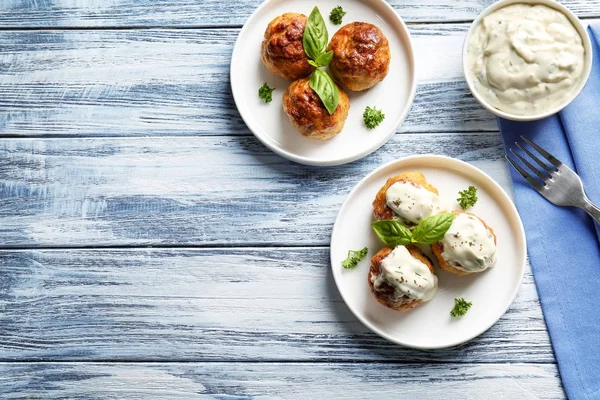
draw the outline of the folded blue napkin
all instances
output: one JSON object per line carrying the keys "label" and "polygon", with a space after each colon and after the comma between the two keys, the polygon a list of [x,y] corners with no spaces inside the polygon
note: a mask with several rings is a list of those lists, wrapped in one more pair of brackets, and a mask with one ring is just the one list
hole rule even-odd
{"label": "folded blue napkin", "polygon": [[[570,399],[600,399],[600,248],[597,227],[589,216],[579,209],[558,207],[545,200],[511,167],[516,203],[523,221],[528,241],[528,252],[543,311],[565,390]],[[600,203],[600,25],[588,29],[591,38],[595,61],[588,83],[576,100],[558,115],[539,121],[523,123],[497,119],[507,152],[510,147],[515,148],[514,142],[522,135],[533,140],[576,171],[583,180],[588,197],[596,204]]]}

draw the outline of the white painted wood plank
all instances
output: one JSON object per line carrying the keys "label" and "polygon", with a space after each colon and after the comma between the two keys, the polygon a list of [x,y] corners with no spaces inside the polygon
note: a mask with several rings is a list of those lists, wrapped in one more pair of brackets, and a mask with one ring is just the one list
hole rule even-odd
{"label": "white painted wood plank", "polygon": [[514,364],[503,365],[489,364],[464,366],[452,364],[317,364],[275,363],[255,364],[233,363],[164,363],[148,364],[32,363],[0,364],[0,394],[3,398],[86,399],[181,399],[326,399],[494,399],[553,400],[565,398],[555,365],[541,364],[534,365]]}
{"label": "white painted wood plank", "polygon": [[[249,131],[241,119],[232,99],[229,83],[229,65],[231,53],[239,29],[152,30],[50,31],[0,31],[0,65],[4,71],[0,78],[0,136],[80,135],[95,136],[207,135],[250,135]],[[461,48],[468,24],[419,24],[409,26],[414,38],[419,83],[415,102],[400,132],[498,131],[492,114],[483,109],[471,95],[463,78],[461,62]]]}
{"label": "white painted wood plank", "polygon": [[[0,136],[79,135],[109,136],[250,134],[238,113],[231,96],[229,84],[229,60],[239,29],[203,29],[199,30],[47,31],[0,32],[0,40],[3,44],[0,60],[4,72],[0,78]],[[467,24],[421,25],[410,26],[414,35],[420,85],[414,105],[401,132],[480,131],[497,130],[493,115],[483,109],[469,93],[462,77],[461,60],[461,47]]]}
{"label": "white painted wood plank", "polygon": [[471,162],[488,173],[510,192],[511,186],[500,138],[497,134],[430,134],[416,135],[400,134],[377,152],[359,162],[334,168],[316,168],[299,165],[285,160],[268,150],[253,137],[139,138],[37,139],[0,139],[0,246],[55,246],[196,245],[270,244],[299,245],[328,245],[333,222],[345,197],[359,180],[381,164],[408,155],[427,153],[447,155]]}
{"label": "white painted wood plank", "polygon": [[270,360],[424,362],[483,363],[550,363],[554,360],[532,277],[528,270],[518,296],[506,315],[485,334],[461,347],[435,351],[414,351],[388,342],[373,334],[354,317],[341,299],[330,272],[329,248],[315,248],[167,249],[0,251],[0,360],[36,360],[207,361],[266,361]]}
{"label": "white painted wood plank", "polygon": [[[123,26],[196,26],[241,25],[254,10],[261,4],[263,0],[244,0],[232,1],[210,0],[117,0],[105,1],[81,0],[5,0],[0,11],[0,27],[54,27],[58,26],[79,27]],[[462,21],[474,19],[478,13],[493,2],[493,0],[387,0],[406,21]],[[563,0],[560,1],[581,17],[600,16],[600,2],[596,0]]]}

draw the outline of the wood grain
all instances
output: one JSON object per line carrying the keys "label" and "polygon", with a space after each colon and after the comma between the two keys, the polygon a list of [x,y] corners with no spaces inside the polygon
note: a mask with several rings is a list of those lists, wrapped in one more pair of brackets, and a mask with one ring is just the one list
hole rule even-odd
{"label": "wood grain", "polygon": [[[51,31],[0,31],[0,41],[3,45],[0,60],[3,73],[0,77],[0,136],[87,136],[250,135],[235,106],[231,93],[229,79],[229,65],[231,54],[239,29],[215,29],[169,30],[153,29],[149,30]],[[483,109],[471,95],[463,79],[461,50],[468,23],[456,24],[420,24],[410,26],[416,55],[418,86],[414,104],[400,132],[437,132],[498,131],[492,114]]]}
{"label": "wood grain", "polygon": [[[210,0],[197,1],[192,0],[116,0],[97,2],[86,0],[5,0],[0,11],[0,27],[55,27],[64,26],[73,27],[134,26],[138,27],[149,26],[222,26],[241,25],[264,0],[244,0],[232,1]],[[494,0],[387,0],[403,19],[410,22],[466,21],[474,19],[484,8],[491,4]],[[599,16],[600,4],[599,0],[563,0],[560,1],[581,17]]]}
{"label": "wood grain", "polygon": [[484,335],[460,347],[435,351],[414,351],[388,342],[372,333],[356,319],[345,305],[331,275],[328,248],[245,248],[237,249],[163,249],[0,251],[0,360],[81,360],[162,361],[352,361],[485,363],[512,362],[552,363],[554,359],[540,309],[532,276],[528,271],[516,300],[506,315]]}
{"label": "wood grain", "polygon": [[205,245],[328,245],[333,222],[346,195],[359,180],[381,164],[404,156],[427,153],[447,155],[471,162],[488,173],[510,192],[511,186],[500,138],[496,135],[482,134],[403,135],[397,136],[377,152],[359,162],[335,168],[318,168],[299,165],[285,160],[268,150],[253,137],[142,138],[40,139],[0,139],[0,247],[27,246],[50,246]]}
{"label": "wood grain", "polygon": [[11,399],[35,398],[54,399],[181,399],[337,399],[425,398],[430,399],[518,399],[531,400],[564,399],[565,395],[557,378],[556,365],[487,364],[461,365],[447,364],[411,365],[334,363],[330,364],[274,363],[249,364],[241,363],[155,363],[151,364],[29,363],[0,364],[0,396]]}
{"label": "wood grain", "polygon": [[[6,0],[0,10],[0,163],[0,248],[58,247],[57,249],[0,250],[0,398],[102,399],[183,398],[249,399],[254,398],[370,398],[565,399],[530,270],[510,311],[486,333],[461,347],[439,351],[413,351],[387,342],[367,330],[346,308],[331,277],[327,247],[333,221],[345,196],[360,178],[382,163],[407,155],[422,153],[446,154],[472,163],[486,171],[507,190],[511,188],[495,121],[470,95],[462,77],[460,50],[469,21],[494,0],[393,0],[389,2],[409,24],[415,46],[419,84],[415,103],[399,135],[375,154],[350,165],[322,170],[290,163],[271,153],[252,137],[237,112],[229,90],[229,60],[240,27],[262,0],[113,0],[105,2],[82,0]],[[562,3],[589,20],[600,16],[600,0],[566,0]],[[196,248],[72,249],[78,247],[145,246],[200,246]]]}
{"label": "wood grain", "polygon": [[[239,29],[202,29],[191,30],[11,31],[0,31],[0,41],[3,45],[0,60],[3,73],[0,77],[0,136],[131,136],[170,135],[250,135],[236,108],[231,93],[229,79],[229,65],[231,54]],[[434,25],[412,25],[417,59],[419,84],[415,103],[401,132],[497,131],[493,115],[483,109],[470,94],[462,76],[461,48],[467,24]]]}

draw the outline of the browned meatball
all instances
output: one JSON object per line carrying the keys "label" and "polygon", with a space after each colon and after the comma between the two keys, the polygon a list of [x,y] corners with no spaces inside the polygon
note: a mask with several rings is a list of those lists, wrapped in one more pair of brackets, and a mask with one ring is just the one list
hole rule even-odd
{"label": "browned meatball", "polygon": [[[370,278],[373,276],[379,276],[381,272],[381,263],[394,249],[386,247],[378,252],[371,260],[371,267],[368,276],[368,284],[377,301],[384,305],[397,311],[407,311],[417,306],[423,302],[422,300],[413,299],[407,296],[402,297],[398,299],[394,298],[395,291],[394,287],[386,283],[381,284],[377,291],[374,286],[374,281]],[[413,257],[426,265],[433,274],[435,270],[430,260],[416,247],[412,245],[407,245],[406,248]]]}
{"label": "browned meatball", "polygon": [[337,31],[329,43],[328,50],[334,51],[333,58],[329,67],[334,78],[345,87],[353,91],[360,91],[368,89],[374,86],[385,78],[389,70],[391,55],[388,41],[381,30],[374,25],[360,22],[354,22],[344,26]]}
{"label": "browned meatball", "polygon": [[395,183],[400,182],[410,183],[417,187],[421,187],[435,194],[439,194],[437,189],[435,187],[428,183],[425,177],[421,172],[409,171],[392,177],[387,180],[385,185],[379,190],[373,203],[373,209],[374,207],[373,215],[375,220],[389,220],[394,219],[395,215],[394,211],[387,205],[386,194],[387,190]]}
{"label": "browned meatball", "polygon": [[[440,242],[432,245],[432,251],[438,262],[438,266],[443,270],[454,274],[459,276],[463,276],[470,275],[477,272],[470,272],[459,269],[451,265],[451,263],[444,259],[442,255],[444,251],[444,245]],[[467,214],[471,216],[480,220],[485,227],[492,235],[495,243],[497,243],[497,238],[494,231],[485,221],[474,214],[468,212],[460,211],[452,211],[456,215],[463,214]]]}
{"label": "browned meatball", "polygon": [[261,48],[261,60],[268,70],[274,74],[290,80],[295,80],[309,76],[313,72],[314,68],[309,63],[303,47],[303,36],[308,17],[302,14],[292,13],[287,13],[275,18],[270,22],[265,32],[264,38]]}
{"label": "browned meatball", "polygon": [[330,139],[340,133],[344,126],[349,110],[349,100],[347,95],[340,87],[340,98],[338,106],[331,116],[315,91],[309,86],[310,78],[305,78],[293,82],[287,89],[283,96],[283,108],[293,126],[303,135],[307,137],[324,140]]}

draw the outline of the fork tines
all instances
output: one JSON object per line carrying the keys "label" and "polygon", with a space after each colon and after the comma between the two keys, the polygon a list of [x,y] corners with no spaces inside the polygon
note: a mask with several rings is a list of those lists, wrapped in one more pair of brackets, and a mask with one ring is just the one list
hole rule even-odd
{"label": "fork tines", "polygon": [[543,189],[547,180],[551,179],[553,174],[562,166],[562,163],[556,158],[548,152],[532,141],[523,136],[519,136],[523,141],[528,144],[542,156],[547,163],[543,161],[519,142],[515,142],[515,145],[539,166],[541,170],[533,165],[525,158],[511,148],[509,150],[516,158],[539,178],[538,180],[517,162],[507,155],[505,156],[511,165],[533,186],[539,191]]}

